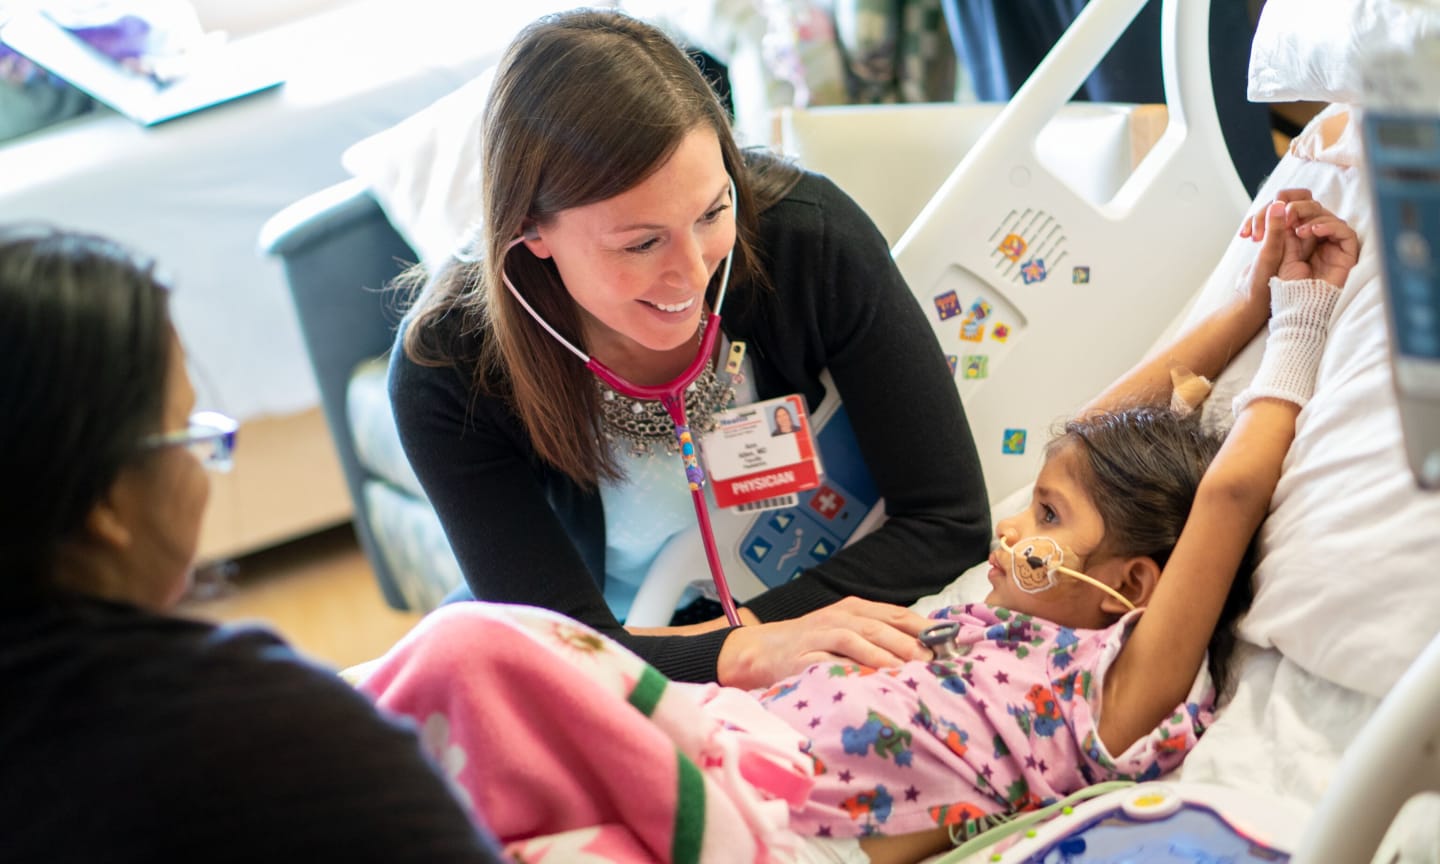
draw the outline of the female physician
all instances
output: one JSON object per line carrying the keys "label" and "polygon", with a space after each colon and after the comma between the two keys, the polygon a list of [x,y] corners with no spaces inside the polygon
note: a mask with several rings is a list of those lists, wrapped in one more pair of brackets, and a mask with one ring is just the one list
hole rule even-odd
{"label": "female physician", "polygon": [[[517,37],[502,60],[483,119],[483,222],[474,247],[439,270],[410,311],[393,355],[389,388],[403,446],[447,533],[472,594],[482,600],[543,606],[576,618],[624,643],[671,678],[757,687],[819,660],[838,657],[878,666],[928,656],[914,638],[926,621],[904,608],[988,554],[989,512],[978,456],[944,357],[879,232],[855,203],[829,181],[759,152],[740,153],[716,95],[687,56],[657,29],[615,11],[578,10],[539,19]],[[659,403],[633,401],[597,380],[572,348],[640,386],[670,382],[695,362],[706,322],[728,277],[728,299],[721,314],[726,340],[747,344],[745,374],[734,378],[712,361],[686,397],[690,424],[702,434],[726,403],[800,394],[813,409],[822,397],[821,370],[831,373],[888,516],[882,527],[794,579],[751,599],[739,613],[746,626],[731,629],[722,619],[692,626],[625,630],[606,601],[625,570],[641,570],[668,537],[694,524],[672,426]]]}

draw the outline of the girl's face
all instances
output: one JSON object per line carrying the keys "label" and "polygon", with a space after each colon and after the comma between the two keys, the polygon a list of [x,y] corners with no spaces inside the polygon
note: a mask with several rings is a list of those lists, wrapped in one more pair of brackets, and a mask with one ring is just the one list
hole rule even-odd
{"label": "girl's face", "polygon": [[[1115,587],[1119,582],[1122,562],[1112,557],[1102,562],[1093,558],[1104,537],[1104,524],[1083,483],[1079,459],[1074,446],[1062,446],[1046,460],[1035,483],[1029,507],[997,523],[997,536],[1013,547],[1029,538],[1046,537],[1063,551],[1064,565]],[[1095,587],[1060,573],[1053,587],[1033,593],[1022,590],[1012,577],[1013,558],[997,545],[990,557],[989,579],[993,588],[984,602],[1072,627],[1094,629],[1108,625],[1113,618],[1101,605],[1108,597]]]}
{"label": "girl's face", "polygon": [[706,287],[734,244],[736,235],[728,177],[717,136],[707,125],[690,131],[669,159],[641,183],[609,199],[562,211],[538,228],[539,239],[524,241],[533,254],[553,261],[570,294],[580,308],[587,350],[608,363],[653,352],[670,352],[696,339]]}

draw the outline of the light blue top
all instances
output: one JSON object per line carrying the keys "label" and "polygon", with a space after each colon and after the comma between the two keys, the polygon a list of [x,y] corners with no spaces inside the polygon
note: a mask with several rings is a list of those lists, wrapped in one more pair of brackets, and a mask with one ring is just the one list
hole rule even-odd
{"label": "light blue top", "polygon": [[[628,441],[618,440],[612,443],[618,463],[626,475],[621,482],[600,482],[606,529],[606,601],[618,619],[625,620],[636,595],[657,556],[670,539],[695,524],[694,506],[680,456],[663,452],[635,455]],[[740,405],[756,401],[748,357],[742,365],[742,371],[733,404]],[[729,341],[723,339],[719,357],[728,357]],[[706,498],[713,505],[713,495]]]}

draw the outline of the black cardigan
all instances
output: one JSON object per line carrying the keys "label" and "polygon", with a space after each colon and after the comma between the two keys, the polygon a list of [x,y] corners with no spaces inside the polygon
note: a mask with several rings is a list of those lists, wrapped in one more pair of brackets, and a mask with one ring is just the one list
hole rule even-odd
{"label": "black cardigan", "polygon": [[[937,590],[988,553],[990,521],[980,463],[949,368],[923,312],[900,275],[881,234],[858,206],[826,178],[807,173],[788,196],[761,216],[761,251],[774,288],[769,292],[732,290],[724,307],[723,329],[730,340],[746,340],[760,399],[800,392],[813,410],[823,396],[818,374],[828,368],[844,403],[864,458],[885,504],[888,519],[881,528],[796,578],[745,603],[762,621],[797,617],[851,595],[904,605]],[[409,361],[398,342],[390,360],[389,391],[403,447],[443,525],[471,591],[481,600],[538,605],[572,616],[626,645],[672,679],[715,681],[717,656],[729,629],[699,636],[636,637],[626,633],[603,599],[605,528],[601,497],[539,461],[516,415],[499,399],[471,393],[471,368],[421,366]]]}

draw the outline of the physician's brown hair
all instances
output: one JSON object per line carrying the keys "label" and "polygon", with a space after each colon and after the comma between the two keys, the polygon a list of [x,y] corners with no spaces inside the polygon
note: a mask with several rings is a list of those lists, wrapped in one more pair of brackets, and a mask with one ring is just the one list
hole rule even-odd
{"label": "physician's brown hair", "polygon": [[[428,281],[410,315],[402,346],[411,361],[426,365],[471,365],[474,392],[503,396],[517,414],[539,457],[586,488],[623,475],[601,435],[598,395],[591,375],[577,359],[533,321],[503,286],[502,266],[539,315],[572,343],[584,346],[578,311],[551,260],[536,258],[522,244],[507,252],[505,247],[529,225],[542,224],[563,210],[605,200],[636,186],[659,168],[693,129],[709,126],[718,138],[725,167],[735,184],[737,231],[731,281],[733,295],[767,284],[756,252],[759,213],[783,197],[800,177],[800,170],[770,154],[740,151],[721,101],[689,56],[661,30],[618,11],[583,9],[542,17],[519,34],[502,59],[485,111],[482,136],[482,225],[464,259],[453,261]],[[427,277],[414,268],[400,279],[412,287]],[[710,285],[707,300],[713,302],[719,274]]]}

